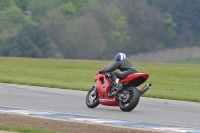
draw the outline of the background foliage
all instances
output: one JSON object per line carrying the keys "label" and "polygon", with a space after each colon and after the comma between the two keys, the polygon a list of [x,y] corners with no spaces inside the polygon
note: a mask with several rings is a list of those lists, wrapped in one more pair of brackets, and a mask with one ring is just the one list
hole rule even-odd
{"label": "background foliage", "polygon": [[128,0],[124,1],[118,0],[39,0],[1,0],[0,7],[0,56],[34,57],[35,58],[62,58],[85,59],[110,59],[118,52],[124,52],[128,55],[132,55],[148,51],[148,52],[152,52],[160,50],[171,48],[196,46],[200,46],[200,39],[198,36],[200,32],[200,0],[178,0],[174,1],[166,0]]}

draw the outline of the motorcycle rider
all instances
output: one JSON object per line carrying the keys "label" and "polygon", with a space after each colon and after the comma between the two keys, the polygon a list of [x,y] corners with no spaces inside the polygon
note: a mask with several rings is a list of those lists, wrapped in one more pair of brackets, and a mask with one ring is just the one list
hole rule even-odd
{"label": "motorcycle rider", "polygon": [[[118,53],[115,57],[115,63],[113,64],[109,67],[107,67],[99,71],[101,73],[109,73],[110,71],[111,75],[111,78],[114,84],[115,93],[113,94],[115,95],[122,89],[122,85],[119,81],[119,79],[123,79],[127,77],[127,76],[131,74],[136,73],[138,72],[135,67],[134,67],[129,59],[127,59],[125,54],[123,53]],[[121,71],[114,71],[118,69]]]}

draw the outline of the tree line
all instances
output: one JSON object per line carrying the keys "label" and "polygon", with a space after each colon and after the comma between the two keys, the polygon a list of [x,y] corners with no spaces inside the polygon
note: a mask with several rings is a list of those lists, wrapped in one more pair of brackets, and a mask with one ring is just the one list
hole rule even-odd
{"label": "tree line", "polygon": [[128,0],[124,1],[120,0],[1,0],[0,7],[0,56],[30,57],[37,58],[58,58],[81,59],[112,59],[115,54],[119,52],[124,52],[128,55],[134,55],[140,53],[150,52],[181,47],[200,46],[200,40],[199,36],[200,30],[200,0],[178,0],[174,1],[166,0]]}

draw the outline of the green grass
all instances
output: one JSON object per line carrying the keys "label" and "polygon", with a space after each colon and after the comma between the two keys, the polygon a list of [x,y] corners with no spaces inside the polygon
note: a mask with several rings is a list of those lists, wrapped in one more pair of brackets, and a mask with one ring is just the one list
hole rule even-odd
{"label": "green grass", "polygon": [[200,64],[200,59],[198,58],[196,59],[190,59],[177,62],[177,63],[186,64]]}
{"label": "green grass", "polygon": [[63,132],[51,131],[43,130],[28,128],[21,128],[17,127],[9,126],[0,125],[0,132],[1,130],[4,131],[9,131],[23,133],[61,133]]}
{"label": "green grass", "polygon": [[[113,63],[112,61],[104,61],[82,60],[65,60],[43,59],[37,59],[15,58],[0,58],[0,82],[31,85],[38,86],[54,87],[59,88],[68,89],[85,90],[85,91],[89,90],[94,83],[94,77],[97,71],[108,64]],[[168,99],[180,100],[189,101],[200,102],[200,83],[199,79],[200,71],[200,65],[196,64],[157,63],[143,63],[133,62],[133,63],[139,72],[146,73],[150,74],[150,78],[142,85],[137,88],[141,88],[147,83],[152,83],[152,88],[144,94],[145,97],[150,97]]]}

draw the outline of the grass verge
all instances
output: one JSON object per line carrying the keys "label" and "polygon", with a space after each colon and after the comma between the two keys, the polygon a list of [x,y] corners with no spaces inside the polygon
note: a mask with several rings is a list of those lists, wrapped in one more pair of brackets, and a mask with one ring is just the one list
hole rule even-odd
{"label": "grass verge", "polygon": [[0,125],[0,131],[7,131],[11,132],[9,131],[13,132],[26,133],[63,133],[61,132],[53,131],[41,130],[37,129],[25,128],[21,128],[17,127],[9,126]]}
{"label": "grass verge", "polygon": [[[114,62],[110,61],[105,61],[83,60],[66,60],[44,59],[38,59],[16,58],[0,58],[0,82],[8,83],[23,84],[37,86],[41,86],[59,88],[68,89],[72,89],[88,91],[94,83],[93,79],[98,69]],[[196,64],[191,65],[191,64],[162,63],[161,63],[143,63],[133,62],[138,71],[144,73],[148,73],[151,77],[143,84],[137,88],[141,88],[147,83],[152,83],[152,88],[143,95],[146,97],[161,98],[165,99],[182,100],[187,101],[200,102],[200,84],[199,80],[200,70],[200,65]]]}

